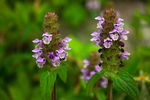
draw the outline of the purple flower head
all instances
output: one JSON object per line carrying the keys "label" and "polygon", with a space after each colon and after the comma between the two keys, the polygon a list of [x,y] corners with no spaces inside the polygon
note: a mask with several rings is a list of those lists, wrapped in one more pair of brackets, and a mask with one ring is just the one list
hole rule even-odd
{"label": "purple flower head", "polygon": [[59,66],[61,61],[60,61],[59,57],[56,56],[52,59],[52,63],[54,67],[55,67]]}
{"label": "purple flower head", "polygon": [[[43,31],[44,31],[41,37],[43,38],[41,39],[36,39],[31,42],[36,43],[37,43],[35,47],[32,51],[34,54],[33,53],[32,57],[36,58],[36,62],[38,66],[38,67],[42,68],[44,64],[45,65],[52,65],[55,67],[59,66],[62,60],[65,61],[67,57],[65,57],[69,54],[65,51],[68,50],[70,50],[68,42],[72,40],[71,39],[67,37],[66,37],[63,39],[60,38],[59,27],[58,27],[59,25],[57,21],[58,16],[53,12],[47,12],[44,18],[43,27],[44,27]],[[44,66],[46,67],[48,66]]]}
{"label": "purple flower head", "polygon": [[48,54],[50,59],[53,59],[54,57],[54,56],[53,52],[49,52]]}
{"label": "purple flower head", "polygon": [[86,59],[82,62],[84,62],[84,66],[83,67],[85,68],[90,65],[90,62]]}
{"label": "purple flower head", "polygon": [[105,48],[110,48],[112,44],[112,38],[111,40],[108,36],[104,41],[104,44],[103,44]]}
{"label": "purple flower head", "polygon": [[56,50],[56,55],[61,59],[66,59],[66,56],[69,54],[64,50],[63,49],[63,48],[58,49],[60,50]]}
{"label": "purple flower head", "polygon": [[31,42],[36,43],[37,43],[41,41],[38,39],[36,39]]}
{"label": "purple flower head", "polygon": [[98,65],[95,65],[95,69],[98,73],[99,72],[102,70],[102,67]]}

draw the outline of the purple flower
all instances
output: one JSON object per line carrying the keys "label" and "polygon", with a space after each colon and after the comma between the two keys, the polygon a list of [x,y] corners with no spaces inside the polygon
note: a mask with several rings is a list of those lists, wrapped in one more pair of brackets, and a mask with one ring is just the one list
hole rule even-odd
{"label": "purple flower", "polygon": [[54,57],[54,56],[53,52],[49,52],[49,54],[48,52],[49,58],[53,59]]}
{"label": "purple flower", "polygon": [[90,74],[91,78],[96,72],[95,71],[91,71]]}
{"label": "purple flower", "polygon": [[37,43],[36,48],[42,49],[44,46],[42,40],[40,40],[38,44]]}
{"label": "purple flower", "polygon": [[36,48],[31,51],[35,53],[36,53],[40,51],[40,49],[38,48]]}
{"label": "purple flower", "polygon": [[73,39],[71,39],[67,37],[66,36],[63,40],[63,41],[68,42],[69,42]]}
{"label": "purple flower", "polygon": [[39,57],[38,53],[36,53],[32,55],[32,57],[37,59]]}
{"label": "purple flower", "polygon": [[112,38],[111,40],[108,36],[104,41],[104,44],[103,44],[105,48],[110,48],[112,44]]}
{"label": "purple flower", "polygon": [[95,19],[99,21],[97,24],[97,28],[98,28],[102,29],[102,25],[104,22],[104,18],[99,16],[95,18]]}
{"label": "purple flower", "polygon": [[104,77],[103,76],[100,80],[100,86],[104,88],[106,88],[107,83],[107,79]]}
{"label": "purple flower", "polygon": [[95,69],[98,73],[99,72],[102,70],[102,67],[98,65],[95,65]]}
{"label": "purple flower", "polygon": [[85,68],[90,65],[90,62],[86,59],[82,62],[84,62],[84,68]]}
{"label": "purple flower", "polygon": [[120,59],[121,61],[124,57],[127,61],[128,59],[128,55],[129,57],[130,53],[126,51],[125,51],[120,55]]}
{"label": "purple flower", "polygon": [[50,34],[47,32],[45,33],[41,36],[45,36],[42,38],[44,44],[49,44],[51,42],[52,38],[52,34]]}
{"label": "purple flower", "polygon": [[46,59],[41,57],[39,57],[36,61],[37,64],[39,68],[42,68],[45,63],[46,63]]}
{"label": "purple flower", "polygon": [[63,48],[58,49],[60,50],[56,50],[56,55],[61,59],[66,59],[66,56],[69,54],[64,50],[63,49]]}
{"label": "purple flower", "polygon": [[59,57],[56,56],[52,59],[52,63],[54,67],[55,67],[59,66],[61,61],[60,61]]}
{"label": "purple flower", "polygon": [[112,39],[113,40],[115,41],[119,39],[119,34],[115,33],[111,33],[110,36]]}
{"label": "purple flower", "polygon": [[41,41],[38,39],[36,39],[31,42],[36,43],[37,43]]}

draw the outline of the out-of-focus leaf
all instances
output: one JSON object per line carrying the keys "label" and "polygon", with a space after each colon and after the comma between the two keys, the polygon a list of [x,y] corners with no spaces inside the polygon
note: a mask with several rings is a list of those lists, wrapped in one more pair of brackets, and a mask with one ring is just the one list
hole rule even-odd
{"label": "out-of-focus leaf", "polygon": [[81,43],[81,41],[80,41],[74,37],[71,36],[70,38],[73,40],[69,43],[71,50],[69,51],[71,56],[75,57],[73,58],[85,59],[87,56],[88,55],[93,51],[97,51],[98,49],[98,47],[95,47],[92,43],[90,44]]}
{"label": "out-of-focus leaf", "polygon": [[84,21],[86,17],[86,12],[84,8],[82,8],[84,7],[78,4],[74,3],[75,4],[70,4],[64,9],[64,13],[63,16],[66,21],[73,26],[76,27]]}
{"label": "out-of-focus leaf", "polygon": [[0,99],[3,100],[10,100],[10,99],[5,91],[3,91],[0,87]]}
{"label": "out-of-focus leaf", "polygon": [[150,100],[150,97],[149,92],[147,88],[145,83],[143,81],[142,83],[142,87],[140,93],[140,98],[139,96],[140,99],[138,100]]}
{"label": "out-of-focus leaf", "polygon": [[122,71],[117,74],[119,75],[112,75],[111,78],[112,79],[115,86],[119,89],[120,89],[130,96],[134,98],[138,98],[139,94],[138,88],[135,81],[129,73],[124,71]]}
{"label": "out-of-focus leaf", "polygon": [[9,88],[11,96],[13,100],[25,100],[24,96],[20,90],[18,89],[20,88],[14,87],[13,86]]}

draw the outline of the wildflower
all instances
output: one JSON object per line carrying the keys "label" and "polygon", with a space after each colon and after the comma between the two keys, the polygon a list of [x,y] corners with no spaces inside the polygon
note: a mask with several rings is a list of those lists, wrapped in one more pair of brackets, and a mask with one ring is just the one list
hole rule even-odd
{"label": "wildflower", "polygon": [[[99,45],[101,48],[97,51],[101,54],[100,59],[103,63],[99,63],[100,68],[101,67],[103,67],[104,63],[106,67],[109,66],[120,66],[121,63],[122,66],[122,61],[123,59],[127,59],[128,61],[128,57],[130,54],[126,51],[124,51],[123,47],[125,46],[124,42],[121,40],[126,40],[128,39],[127,34],[130,32],[125,29],[124,28],[124,24],[123,22],[124,20],[118,16],[118,14],[111,8],[107,8],[102,15],[95,18],[98,22],[97,25],[98,31],[91,33],[92,39],[91,37],[91,41],[93,41],[95,46]],[[96,69],[98,69],[98,66],[96,66]],[[120,63],[118,63],[119,60]]]}
{"label": "wildflower", "polygon": [[[90,60],[85,59],[83,62],[84,62],[83,70],[82,68],[81,70],[82,74],[81,78],[85,80],[85,82],[89,82],[87,81],[96,73],[101,71],[102,69],[102,67],[98,65],[99,63],[99,58],[96,52],[92,52],[90,56]],[[104,81],[108,81],[106,80],[104,80],[100,78],[100,81],[97,83],[102,84],[98,86],[104,87],[106,86],[103,86],[107,84],[104,84]],[[101,83],[102,81],[103,83]],[[105,82],[106,83],[108,82]]]}
{"label": "wildflower", "polygon": [[32,42],[36,44],[34,49],[32,51],[34,54],[31,56],[36,59],[36,62],[39,68],[43,68],[44,65],[49,65],[49,66],[53,65],[54,67],[58,67],[62,61],[66,61],[68,54],[66,50],[70,50],[68,42],[72,40],[71,39],[67,37],[66,37],[63,39],[62,40],[59,36],[61,35],[58,32],[58,26],[57,19],[57,15],[54,14],[56,13],[51,12],[47,12],[46,16],[45,14],[44,24],[43,22],[44,30],[44,31],[42,35],[42,39],[40,40],[41,39],[36,39],[32,41]]}

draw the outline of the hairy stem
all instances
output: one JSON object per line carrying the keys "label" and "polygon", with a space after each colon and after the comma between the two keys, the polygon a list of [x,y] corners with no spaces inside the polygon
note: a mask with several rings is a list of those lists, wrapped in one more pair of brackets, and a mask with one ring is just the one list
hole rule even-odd
{"label": "hairy stem", "polygon": [[56,100],[56,83],[55,81],[53,90],[52,95],[52,100]]}
{"label": "hairy stem", "polygon": [[107,96],[107,100],[112,100],[112,91],[113,83],[111,79],[108,79],[108,87]]}

